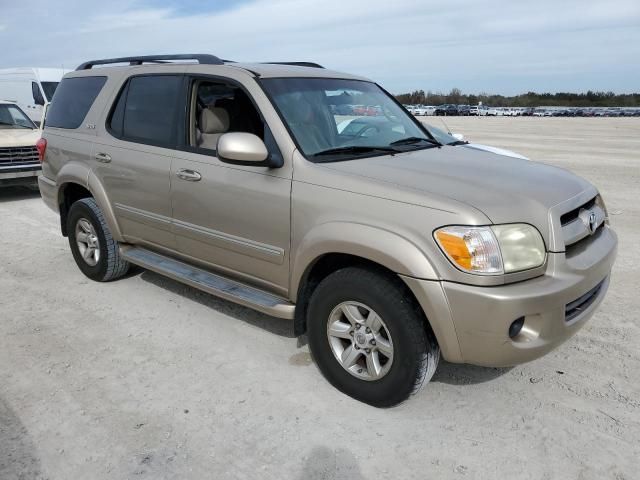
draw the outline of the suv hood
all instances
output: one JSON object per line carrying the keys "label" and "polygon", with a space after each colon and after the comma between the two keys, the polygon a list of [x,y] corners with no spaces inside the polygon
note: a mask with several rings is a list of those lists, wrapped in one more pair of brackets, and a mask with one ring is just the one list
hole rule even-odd
{"label": "suv hood", "polygon": [[10,128],[11,129],[0,128],[0,147],[34,146],[40,137],[40,131],[36,130],[17,128],[18,129]]}
{"label": "suv hood", "polygon": [[549,231],[548,213],[550,208],[577,195],[592,186],[589,182],[565,170],[539,163],[457,146],[444,146],[440,148],[426,149],[389,156],[384,156],[321,164],[328,168],[397,185],[398,188],[415,190],[456,200],[480,210],[494,223],[507,223],[524,222],[537,226],[543,235]]}

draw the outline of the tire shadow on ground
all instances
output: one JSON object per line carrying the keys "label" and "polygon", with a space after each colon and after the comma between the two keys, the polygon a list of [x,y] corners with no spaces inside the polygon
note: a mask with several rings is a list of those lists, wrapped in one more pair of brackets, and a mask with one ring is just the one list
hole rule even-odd
{"label": "tire shadow on ground", "polygon": [[511,371],[513,367],[498,368],[492,367],[482,367],[465,364],[455,364],[447,362],[441,359],[441,360],[431,382],[436,382],[453,385],[469,385],[482,383],[494,380]]}

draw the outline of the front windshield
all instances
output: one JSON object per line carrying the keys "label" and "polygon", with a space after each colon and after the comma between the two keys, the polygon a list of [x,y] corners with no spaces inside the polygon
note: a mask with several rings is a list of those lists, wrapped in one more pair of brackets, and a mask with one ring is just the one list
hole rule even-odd
{"label": "front windshield", "polygon": [[10,104],[0,104],[0,129],[15,129],[22,128],[35,129],[37,128],[29,118],[16,105]]}
{"label": "front windshield", "polygon": [[312,161],[326,161],[350,159],[365,155],[386,154],[416,149],[433,147],[436,143],[428,133],[418,125],[414,119],[376,84],[364,81],[340,79],[308,78],[273,78],[260,81],[272,99],[305,156]]}

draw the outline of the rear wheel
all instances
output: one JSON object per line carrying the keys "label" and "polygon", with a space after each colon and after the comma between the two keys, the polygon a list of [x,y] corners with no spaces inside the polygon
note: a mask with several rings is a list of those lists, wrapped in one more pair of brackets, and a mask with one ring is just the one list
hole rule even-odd
{"label": "rear wheel", "polygon": [[89,278],[96,281],[108,281],[116,279],[126,274],[130,264],[121,258],[118,244],[113,238],[100,209],[93,198],[85,198],[74,202],[70,209],[67,220],[67,229],[70,247],[75,260],[81,271]]}
{"label": "rear wheel", "polygon": [[388,407],[396,405],[418,391],[434,374],[440,355],[440,351],[433,335],[428,328],[422,313],[400,280],[369,269],[350,267],[331,274],[318,285],[311,298],[308,310],[308,333],[311,352],[321,372],[334,386],[351,397],[377,407]]}

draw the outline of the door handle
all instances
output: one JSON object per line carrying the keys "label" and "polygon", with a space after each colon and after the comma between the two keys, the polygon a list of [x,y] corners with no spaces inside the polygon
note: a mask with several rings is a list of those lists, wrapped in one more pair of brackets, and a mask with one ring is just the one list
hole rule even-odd
{"label": "door handle", "polygon": [[181,169],[176,172],[177,176],[181,179],[194,182],[196,181],[200,181],[202,177],[200,173],[196,171],[188,169]]}
{"label": "door handle", "polygon": [[96,153],[94,156],[94,158],[98,161],[102,163],[108,163],[112,161],[111,156],[105,153]]}

